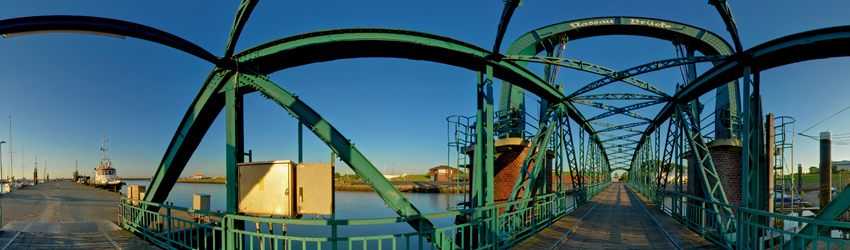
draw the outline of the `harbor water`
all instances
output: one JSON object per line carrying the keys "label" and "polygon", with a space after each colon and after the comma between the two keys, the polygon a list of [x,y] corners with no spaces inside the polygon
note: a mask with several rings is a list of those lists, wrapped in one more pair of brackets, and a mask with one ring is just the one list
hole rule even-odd
{"label": "harbor water", "polygon": [[[335,219],[361,219],[399,217],[396,213],[386,205],[378,195],[373,192],[335,191]],[[225,184],[189,183],[176,183],[166,200],[180,207],[192,207],[193,194],[210,194],[210,210],[226,211]],[[455,194],[439,193],[404,193],[405,197],[424,214],[447,212],[447,204],[455,203]],[[395,234],[415,232],[408,223],[394,223],[392,224],[348,226],[340,226],[338,230],[338,237],[348,237]],[[331,232],[330,227],[305,226],[300,225],[288,225],[286,231],[288,236],[317,237],[328,237]],[[430,220],[438,227],[444,227],[454,225],[454,216]],[[149,188],[150,182],[145,180],[128,180],[126,185],[141,185]],[[327,217],[306,215],[300,219],[331,219]],[[246,230],[251,231],[256,230],[256,226],[252,223],[246,223]],[[267,232],[269,227],[263,224],[260,225],[262,232]],[[275,225],[274,232],[282,232],[280,225]],[[418,244],[418,240],[412,237],[410,244]],[[395,244],[399,247],[404,248],[401,240]],[[387,241],[384,246],[389,247],[393,244]],[[122,193],[126,194],[126,186],[122,188]],[[307,247],[315,250],[315,244]],[[351,249],[362,249],[359,246]],[[339,249],[348,249],[346,246]],[[326,248],[325,244],[320,248]],[[370,245],[367,249],[373,249]]]}

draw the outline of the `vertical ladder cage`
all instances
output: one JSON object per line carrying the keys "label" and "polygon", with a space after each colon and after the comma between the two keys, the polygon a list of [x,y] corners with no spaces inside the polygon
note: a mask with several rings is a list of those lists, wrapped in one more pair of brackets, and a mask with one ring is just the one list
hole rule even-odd
{"label": "vertical ladder cage", "polygon": [[[447,210],[458,210],[464,208],[469,208],[469,200],[467,196],[469,192],[468,177],[470,160],[467,152],[474,143],[475,134],[474,127],[475,117],[469,117],[458,115],[453,115],[446,118],[447,122],[447,144],[448,148],[447,155],[447,166],[451,167],[454,159],[454,166],[458,169],[453,179],[455,187],[453,191],[450,187],[446,198]],[[451,196],[454,196],[456,203],[451,202]]]}
{"label": "vertical ladder cage", "polygon": [[[779,116],[774,118],[775,140],[774,145],[775,149],[774,158],[774,178],[775,182],[774,187],[779,189],[774,192],[774,202],[780,204],[780,208],[776,208],[777,212],[783,213],[787,212],[794,213],[795,199],[799,200],[800,194],[793,182],[794,167],[794,127],[795,119],[788,116]],[[790,165],[788,162],[790,157]],[[775,202],[778,198],[779,202]]]}

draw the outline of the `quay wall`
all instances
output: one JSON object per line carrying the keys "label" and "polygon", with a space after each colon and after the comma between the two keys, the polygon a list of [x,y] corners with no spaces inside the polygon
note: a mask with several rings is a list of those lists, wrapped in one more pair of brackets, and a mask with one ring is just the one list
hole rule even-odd
{"label": "quay wall", "polygon": [[[460,191],[460,193],[468,193],[468,187],[462,183],[460,187],[453,184],[433,184],[423,181],[417,181],[416,183],[410,184],[402,184],[392,183],[400,192],[429,193],[454,193]],[[371,187],[363,182],[335,182],[335,190],[344,191],[352,191],[373,192]]]}
{"label": "quay wall", "polygon": [[[391,182],[399,191],[404,192],[427,193],[454,193],[460,191],[460,193],[468,193],[468,187],[463,183],[460,184],[460,188],[453,182],[423,181],[398,181],[396,182]],[[373,192],[370,186],[361,181],[357,181],[353,182],[335,182],[335,190],[344,191],[352,191]],[[177,183],[195,183],[218,184],[226,184],[225,180],[219,179],[203,179],[199,180],[187,179],[178,179]],[[150,180],[150,178],[122,178],[122,180]]]}

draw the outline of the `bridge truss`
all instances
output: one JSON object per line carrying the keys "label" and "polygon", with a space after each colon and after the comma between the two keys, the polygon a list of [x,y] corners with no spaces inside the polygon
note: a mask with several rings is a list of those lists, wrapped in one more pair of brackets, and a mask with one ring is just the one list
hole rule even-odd
{"label": "bridge truss", "polygon": [[[761,101],[759,73],[764,70],[809,60],[849,55],[850,25],[808,31],[779,38],[745,50],[741,43],[729,5],[724,1],[712,0],[733,40],[734,47],[712,32],[686,24],[652,18],[617,16],[573,20],[538,28],[521,36],[508,46],[504,54],[499,53],[504,35],[519,0],[506,0],[492,51],[458,40],[415,31],[376,28],[318,31],[277,39],[237,53],[234,48],[258,0],[242,0],[221,58],[182,38],[145,25],[105,18],[80,16],[37,16],[0,20],[0,33],[7,35],[47,32],[84,32],[134,37],[172,47],[212,63],[214,67],[186,112],[162,158],[144,201],[152,206],[163,202],[220,111],[225,110],[227,183],[237,183],[237,164],[244,162],[242,95],[257,92],[280,106],[317,136],[400,216],[396,221],[407,223],[431,243],[441,248],[489,246],[494,249],[506,246],[535,231],[539,225],[525,225],[534,215],[521,213],[545,200],[553,205],[569,196],[577,204],[585,201],[611,180],[613,170],[627,170],[630,182],[642,192],[663,202],[661,194],[681,194],[685,202],[672,202],[670,213],[689,223],[722,246],[750,249],[760,246],[757,240],[766,229],[768,215],[753,211],[766,211],[768,180],[761,174],[771,171],[766,156],[767,135]],[[468,217],[467,233],[477,232],[476,241],[442,231],[429,220],[438,216],[423,214],[386,180],[362,152],[334,126],[302,100],[267,77],[271,73],[314,63],[341,59],[383,57],[431,61],[471,70],[477,74],[474,137],[467,146],[472,147],[472,178],[469,189],[471,199],[465,210],[450,214]],[[669,41],[682,50],[679,57],[646,63],[619,71],[585,61],[563,58],[560,52],[571,41],[609,35],[643,36]],[[495,140],[510,137],[529,139],[529,150],[505,205],[499,207],[494,198]],[[721,140],[735,140],[742,149],[741,198],[730,198],[708,144]],[[800,249],[831,227],[834,220],[850,208],[850,192],[842,192],[815,217],[827,224],[810,223],[796,234],[787,249]],[[686,78],[672,94],[636,77],[642,74],[677,67],[686,72]],[[561,68],[597,74],[601,78],[571,91],[555,81]],[[525,109],[522,98],[527,92],[541,99],[534,132],[526,136]],[[717,91],[718,103],[712,124],[706,125],[699,97],[713,90]],[[236,187],[228,186],[225,220],[253,220],[237,213]],[[554,179],[541,181],[548,151],[554,152]],[[696,219],[683,217],[687,208],[699,207],[710,214]],[[602,87],[617,84],[639,92],[599,92]],[[530,62],[546,65],[542,77],[525,68]],[[585,117],[577,105],[603,110],[600,115]],[[499,105],[495,105],[494,78],[502,79]],[[697,76],[696,63],[710,62],[715,66]],[[660,113],[649,115],[637,113],[650,106],[661,107]],[[611,116],[627,117],[627,123],[613,123],[602,121]],[[638,102],[624,106],[615,105],[611,100],[628,100]],[[501,116],[515,118],[522,122],[505,124]],[[544,192],[546,185],[554,186],[555,193]],[[743,81],[743,92],[739,92],[738,82]],[[503,213],[514,217],[503,221]],[[507,127],[515,132],[498,132]],[[499,234],[507,229],[509,236]]]}

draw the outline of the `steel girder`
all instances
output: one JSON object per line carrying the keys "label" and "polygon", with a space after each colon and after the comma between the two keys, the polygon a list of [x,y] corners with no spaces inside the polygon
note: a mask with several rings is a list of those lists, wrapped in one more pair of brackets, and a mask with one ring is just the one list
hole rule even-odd
{"label": "steel girder", "polygon": [[[575,99],[580,95],[601,87],[605,86],[614,82],[626,80],[638,75],[672,67],[702,62],[717,62],[725,59],[729,56],[721,55],[716,55],[712,56],[686,57],[667,59],[648,63],[637,66],[618,72],[605,78],[600,79],[591,83],[569,95],[568,98]],[[642,86],[636,86],[640,88]]]}
{"label": "steel girder", "polygon": [[[283,69],[317,62],[347,58],[368,57],[393,57],[433,61],[480,71],[490,66],[488,77],[493,76],[512,81],[554,104],[563,105],[572,119],[580,121],[585,120],[570,103],[564,102],[563,94],[529,71],[512,62],[491,60],[491,52],[459,41],[418,32],[384,29],[344,29],[309,33],[280,39],[246,50],[235,55],[234,59],[242,68],[255,70],[257,76]],[[584,130],[593,132],[593,128],[585,125]],[[313,51],[324,51],[318,57]],[[383,197],[389,203],[397,202]],[[410,204],[401,196],[403,203]],[[291,60],[296,57],[303,60]],[[353,167],[358,165],[349,163]],[[345,155],[340,153],[341,158]]]}
{"label": "steel girder", "polygon": [[737,54],[727,57],[725,61],[716,65],[685,86],[675,94],[669,103],[665,105],[652,121],[653,126],[649,126],[645,132],[646,134],[653,132],[657,126],[666,121],[675,111],[677,105],[691,101],[708,92],[741,77],[744,65],[764,71],[776,67],[804,61],[834,57],[841,57],[850,55],[850,47],[845,45],[850,42],[850,26],[837,26],[828,28],[813,30],[790,35],[769,41]]}
{"label": "steel girder", "polygon": [[[708,148],[700,132],[700,128],[697,124],[699,117],[695,115],[694,107],[681,104],[677,106],[677,119],[684,132],[688,144],[690,144],[692,158],[694,162],[694,169],[697,173],[697,176],[700,180],[701,187],[695,187],[703,190],[706,194],[706,199],[710,200],[717,203],[728,204],[727,196],[724,191]],[[734,213],[729,208],[710,204],[711,210],[717,214],[714,219],[718,224],[724,221],[720,215],[721,214],[728,216],[734,216]],[[731,224],[731,220],[725,220],[726,224]]]}
{"label": "steel girder", "polygon": [[[560,43],[559,38],[565,35],[572,41],[584,38],[608,35],[630,35],[650,37],[673,41],[678,38],[689,44],[693,44],[698,51],[705,55],[727,55],[732,53],[732,48],[719,36],[709,31],[685,24],[666,20],[637,17],[616,16],[618,17],[605,17],[582,19],[563,22],[542,27],[522,35],[511,44],[505,54],[510,55],[536,55],[544,50],[543,43],[556,44]],[[655,23],[660,26],[650,26]]]}
{"label": "steel girder", "polygon": [[[721,38],[712,32],[681,23],[664,20],[635,17],[602,17],[569,21],[551,25],[534,30],[521,36],[510,45],[505,54],[512,56],[533,56],[554,45],[564,43],[560,39],[565,36],[572,40],[605,35],[631,35],[652,37],[671,41],[684,42],[705,55],[727,55],[732,53],[732,48]],[[503,85],[503,96],[505,93],[504,89],[511,88],[507,80]],[[576,122],[583,127],[586,120],[577,120],[573,117]],[[643,66],[653,68],[662,64],[648,64]],[[520,61],[516,63],[524,66],[528,63]],[[506,95],[500,98],[506,100]],[[509,94],[514,92],[510,90]]]}
{"label": "steel girder", "polygon": [[612,141],[623,140],[636,143],[639,141],[630,138],[628,137],[635,136],[634,134],[631,135],[619,136],[607,139],[602,142],[608,142]]}
{"label": "steel girder", "polygon": [[[607,133],[599,132],[597,134],[609,137],[610,138],[627,138],[639,135],[643,134],[640,132],[624,135],[616,135]],[[606,140],[607,141],[610,139]]]}
{"label": "steel girder", "polygon": [[[492,52],[464,42],[444,37],[418,32],[402,30],[373,28],[374,29],[343,29],[312,32],[279,39],[248,49],[233,56],[239,65],[248,68],[257,69],[259,74],[268,74],[279,70],[313,63],[347,58],[390,57],[432,61],[465,68],[476,71],[481,71],[488,65],[493,67],[493,76],[514,83],[553,104],[563,102],[565,97],[559,90],[520,65],[497,58],[493,59]],[[576,121],[587,121],[571,103],[564,102],[570,118]],[[579,125],[596,140],[594,128],[581,123]],[[324,51],[317,55],[315,51]],[[293,61],[292,58],[301,58]]]}
{"label": "steel girder", "polygon": [[639,122],[627,124],[619,125],[607,123],[596,121],[590,121],[587,123],[599,125],[607,127],[608,128],[597,131],[599,132],[608,132],[617,130],[621,130],[633,132],[642,132],[642,131],[632,128],[634,127],[649,124],[649,122]]}
{"label": "steel girder", "polygon": [[[512,55],[514,56],[509,56],[504,60],[544,63],[548,65],[554,65],[596,74],[605,76],[610,78],[614,78],[620,74],[618,71],[595,64],[590,63],[583,61],[557,57],[530,55]],[[625,77],[618,80],[632,85],[657,95],[664,98],[669,98],[670,96],[657,88],[644,81],[631,77]]]}
{"label": "steel girder", "polygon": [[500,47],[503,37],[513,13],[517,7],[521,5],[521,0],[505,0],[505,4],[498,27],[495,43],[492,51],[495,53],[499,53]]}
{"label": "steel girder", "polygon": [[611,161],[624,160],[631,159],[631,155],[626,155],[624,156],[619,156],[613,157],[609,157],[610,162]]}
{"label": "steel girder", "polygon": [[[553,123],[558,120],[560,113],[558,110],[560,105],[551,105],[547,110],[544,117],[541,117],[537,133],[532,141],[525,158],[519,174],[509,197],[508,202],[529,198],[532,195],[535,182],[541,172],[541,169],[545,168],[547,151],[555,127]],[[505,211],[513,211],[513,206],[509,206]],[[519,209],[524,208],[524,204],[519,204]],[[523,195],[518,195],[521,190]]]}
{"label": "steel girder", "polygon": [[168,147],[155,173],[144,201],[159,203],[164,202],[177,179],[197,147],[213,122],[225,106],[225,98],[219,91],[233,73],[216,67],[208,76],[199,92],[190,105]]}
{"label": "steel girder", "polygon": [[225,53],[223,58],[228,59],[232,56],[235,49],[236,44],[244,26],[249,18],[251,13],[255,7],[259,0],[243,0],[241,2],[232,26],[230,35],[225,49]]}
{"label": "steel girder", "polygon": [[[772,130],[772,115],[767,123],[763,120],[763,113],[761,105],[761,100],[759,78],[759,70],[751,71],[751,67],[745,66],[743,71],[744,85],[744,92],[747,98],[744,108],[744,123],[742,145],[742,167],[741,206],[752,209],[763,211],[771,211],[768,203],[773,202],[769,192],[771,184],[768,177],[772,168],[766,158],[768,148],[772,148],[774,138],[765,135],[765,124]],[[758,241],[746,236],[758,235],[760,229],[749,224],[745,224],[741,230],[740,244],[750,248],[759,246]],[[750,214],[744,214],[742,220],[758,225],[769,226],[769,222],[763,217]]]}
{"label": "steel girder", "polygon": [[608,142],[603,142],[602,144],[606,145],[619,146],[633,145],[637,144],[637,142],[621,143],[620,144]]}
{"label": "steel girder", "polygon": [[[566,130],[564,136],[561,136],[560,138],[565,146],[566,155],[571,178],[572,178],[572,184],[574,188],[582,187],[584,183],[584,177],[580,170],[579,163],[576,156],[572,132],[571,127],[569,120],[564,121]],[[562,114],[561,117],[568,117],[568,114]],[[562,109],[561,112],[569,112],[565,109]]]}
{"label": "steel girder", "polygon": [[[672,41],[683,42],[690,45],[705,55],[727,55],[732,53],[731,47],[721,38],[714,33],[691,26],[672,21],[634,17],[602,17],[569,21],[551,25],[534,30],[523,35],[517,39],[511,44],[506,52],[507,55],[531,56],[536,55],[549,46],[562,43],[559,39],[566,36],[571,40],[604,35],[633,35],[653,37]],[[639,87],[648,88],[647,86],[634,83]],[[569,98],[579,95],[574,93]],[[522,66],[528,63],[519,62]],[[656,24],[661,27],[650,26]],[[583,125],[583,121],[576,121]]]}
{"label": "steel girder", "polygon": [[[677,122],[673,116],[668,123],[668,128],[665,146],[664,147],[663,154],[661,158],[662,162],[662,168],[658,171],[657,180],[659,189],[666,189],[667,182],[669,173],[672,167],[668,169],[665,167],[673,163],[674,151],[677,146],[677,141],[679,136],[677,132],[678,132]],[[677,174],[681,175],[681,172],[676,172]]]}
{"label": "steel girder", "polygon": [[666,100],[668,99],[660,96],[645,95],[641,94],[623,93],[604,93],[602,94],[598,94],[579,96],[574,97],[573,100]]}
{"label": "steel girder", "polygon": [[475,124],[475,140],[473,161],[473,165],[472,188],[471,186],[473,207],[485,206],[494,204],[494,156],[495,150],[493,137],[494,131],[493,116],[495,112],[493,101],[493,89],[492,67],[487,66],[485,72],[477,72],[477,104],[476,117],[480,118]]}
{"label": "steel girder", "polygon": [[636,148],[635,147],[619,146],[615,146],[613,147],[606,147],[605,150],[607,150],[616,152],[620,152],[624,151],[621,149],[625,149],[633,152]]}
{"label": "steel girder", "polygon": [[[230,183],[226,187],[226,211],[231,211],[230,214],[239,214],[239,187],[239,175],[238,164],[244,163],[245,154],[244,147],[244,111],[243,92],[238,88],[234,86],[238,84],[239,72],[237,71],[232,82],[228,81],[226,85],[235,87],[227,88],[223,88],[220,92],[224,92],[225,100],[226,151],[225,152],[226,158],[225,169],[226,183]],[[232,235],[228,235],[227,242],[236,242]],[[242,225],[237,226],[241,229]]]}
{"label": "steel girder", "polygon": [[106,18],[83,16],[79,16],[58,15],[56,16],[35,16],[0,20],[0,33],[5,37],[10,37],[19,35],[23,35],[47,33],[74,33],[91,34],[122,37],[127,36],[162,44],[185,52],[215,64],[220,64],[221,60],[202,48],[190,42],[169,33],[147,26],[130,22]]}
{"label": "steel girder", "polygon": [[728,3],[726,0],[710,0],[709,4],[710,3],[717,9],[723,20],[732,38],[735,45],[736,51],[742,51],[743,49],[739,36],[736,23],[732,14],[732,12]]}
{"label": "steel girder", "polygon": [[[471,44],[445,37],[419,32],[393,29],[373,28],[356,28],[354,29],[341,29],[312,32],[286,37],[262,44],[238,53],[234,57],[237,62],[247,68],[257,69],[259,74],[267,74],[288,68],[319,62],[352,58],[389,57],[431,61],[465,68],[475,71],[483,71],[488,65],[493,67],[493,76],[508,81],[512,81],[542,98],[553,103],[561,102],[565,97],[560,91],[527,69],[510,61],[490,59],[494,53]],[[321,50],[324,53],[314,53]]]}
{"label": "steel girder", "polygon": [[[341,29],[306,33],[279,39],[246,50],[235,55],[236,61],[248,68],[254,68],[258,65],[263,65],[258,72],[262,74],[268,74],[283,69],[319,62],[350,58],[389,57],[431,61],[479,71],[483,70],[487,64],[493,67],[493,76],[513,83],[552,103],[564,102],[565,96],[559,90],[520,65],[511,61],[499,60],[501,56],[494,59],[491,52],[471,44],[445,37],[420,32],[392,29],[372,28],[370,29]],[[570,102],[565,104],[573,121],[586,121]],[[595,132],[592,127],[579,124],[585,130],[591,133]],[[314,51],[325,51],[317,55]],[[303,60],[294,60],[290,58],[303,58]]]}
{"label": "steel girder", "polygon": [[630,111],[647,107],[666,102],[662,100],[651,101],[634,104],[628,106],[622,107],[616,107],[602,103],[583,100],[571,100],[571,102],[582,104],[589,106],[598,108],[610,111],[605,113],[598,115],[586,121],[591,121],[600,119],[611,116],[617,114],[622,114],[638,119],[649,121],[652,121],[648,118],[638,114]]}
{"label": "steel girder", "polygon": [[[404,197],[404,195],[395,188],[354,145],[350,140],[345,137],[325,119],[295,95],[287,91],[264,76],[255,72],[247,73],[240,73],[236,76],[243,94],[258,91],[267,98],[277,103],[307,127],[335,153],[383,199],[391,209],[401,216],[417,216],[422,215],[420,211]],[[421,231],[426,231],[437,228],[426,219],[407,222],[415,229]]]}

